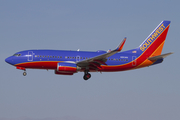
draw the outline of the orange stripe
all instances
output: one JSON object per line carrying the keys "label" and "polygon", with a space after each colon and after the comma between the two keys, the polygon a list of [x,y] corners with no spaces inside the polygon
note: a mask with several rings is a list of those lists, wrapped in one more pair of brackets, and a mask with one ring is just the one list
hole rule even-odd
{"label": "orange stripe", "polygon": [[[150,55],[150,57],[160,55],[165,41]],[[141,64],[139,65],[134,69],[143,67],[148,66],[154,63],[156,61],[151,61],[147,59]]]}

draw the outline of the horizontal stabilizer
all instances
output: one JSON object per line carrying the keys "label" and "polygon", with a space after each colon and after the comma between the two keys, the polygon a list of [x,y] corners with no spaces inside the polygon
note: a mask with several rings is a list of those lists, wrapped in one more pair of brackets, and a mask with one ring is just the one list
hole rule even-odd
{"label": "horizontal stabilizer", "polygon": [[171,53],[173,52],[169,53],[168,53],[156,56],[148,58],[148,60],[157,60],[162,59],[174,53]]}

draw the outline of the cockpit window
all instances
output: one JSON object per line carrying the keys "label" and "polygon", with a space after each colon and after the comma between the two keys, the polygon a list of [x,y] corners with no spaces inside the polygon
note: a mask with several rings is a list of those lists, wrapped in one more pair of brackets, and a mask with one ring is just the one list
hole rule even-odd
{"label": "cockpit window", "polygon": [[12,56],[17,56],[17,57],[22,55],[20,54],[15,54]]}

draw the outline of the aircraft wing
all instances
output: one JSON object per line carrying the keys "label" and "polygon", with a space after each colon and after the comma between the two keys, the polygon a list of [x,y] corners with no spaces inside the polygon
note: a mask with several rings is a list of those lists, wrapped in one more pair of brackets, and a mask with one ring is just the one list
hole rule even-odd
{"label": "aircraft wing", "polygon": [[90,66],[95,68],[96,69],[100,67],[100,65],[105,64],[103,65],[108,65],[105,63],[107,60],[107,58],[121,51],[125,43],[126,39],[125,37],[122,42],[120,44],[116,49],[101,55],[93,57],[94,58],[90,58],[82,61],[77,62],[77,65],[81,67],[89,67]]}

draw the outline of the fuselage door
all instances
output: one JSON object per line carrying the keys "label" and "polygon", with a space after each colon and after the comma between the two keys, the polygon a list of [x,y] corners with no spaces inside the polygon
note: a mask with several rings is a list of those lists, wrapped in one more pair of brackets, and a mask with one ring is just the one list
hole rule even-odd
{"label": "fuselage door", "polygon": [[76,62],[79,62],[80,60],[80,56],[76,56]]}
{"label": "fuselage door", "polygon": [[136,66],[136,56],[132,56],[132,66]]}
{"label": "fuselage door", "polygon": [[33,52],[32,51],[28,51],[28,61],[33,61]]}

